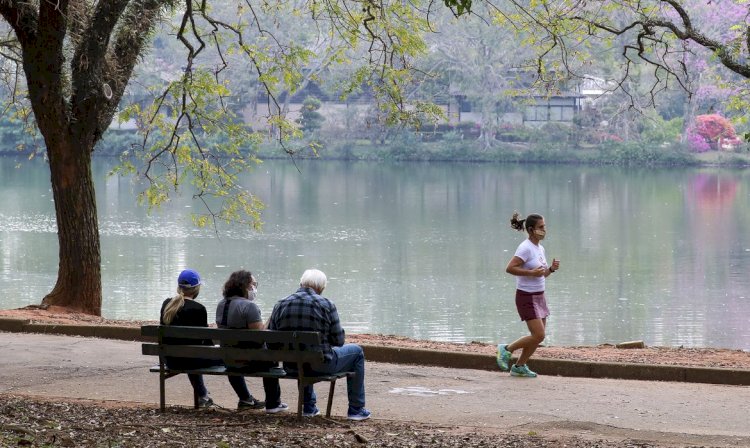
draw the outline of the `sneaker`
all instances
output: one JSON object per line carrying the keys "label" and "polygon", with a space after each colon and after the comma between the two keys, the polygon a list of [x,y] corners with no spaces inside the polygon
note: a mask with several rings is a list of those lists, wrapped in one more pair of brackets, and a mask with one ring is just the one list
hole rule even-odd
{"label": "sneaker", "polygon": [[497,344],[497,355],[496,357],[497,363],[501,371],[510,371],[510,365],[512,353],[507,350],[507,344]]}
{"label": "sneaker", "polygon": [[363,407],[361,408],[354,408],[350,406],[348,410],[348,414],[347,417],[349,420],[358,421],[369,419],[371,415],[371,412]]}
{"label": "sneaker", "polygon": [[273,414],[285,412],[288,410],[288,405],[285,403],[279,403],[277,407],[271,408],[266,408],[266,413],[269,414]]}
{"label": "sneaker", "polygon": [[237,408],[241,410],[244,409],[261,409],[265,407],[265,401],[260,401],[251,396],[248,400],[239,400]]}
{"label": "sneaker", "polygon": [[198,408],[207,408],[213,406],[214,403],[210,396],[206,395],[208,396],[200,397],[198,399]]}
{"label": "sneaker", "polygon": [[524,377],[533,378],[537,377],[537,373],[530,370],[526,365],[518,366],[514,364],[510,371],[510,376]]}
{"label": "sneaker", "polygon": [[304,408],[303,411],[303,417],[313,417],[317,416],[321,414],[320,410],[315,406],[311,408]]}

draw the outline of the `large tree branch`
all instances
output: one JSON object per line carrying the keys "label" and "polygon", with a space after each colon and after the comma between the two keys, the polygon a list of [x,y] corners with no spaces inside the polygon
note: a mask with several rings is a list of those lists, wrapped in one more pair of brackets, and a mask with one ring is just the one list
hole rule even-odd
{"label": "large tree branch", "polygon": [[[62,68],[65,60],[64,47],[66,33],[68,0],[42,1],[38,4],[39,11],[36,22],[37,30],[28,32],[21,43],[23,52],[23,65],[29,92],[29,96],[36,120],[41,131],[49,145],[65,137],[58,132],[61,127],[66,128],[69,122],[67,100],[64,94],[65,88]],[[27,24],[32,21],[27,18]]]}
{"label": "large tree branch", "polygon": [[38,12],[31,3],[25,1],[15,0],[0,0],[0,13],[3,17],[13,29],[19,41],[23,45],[27,45],[29,41],[35,36],[38,26]]}
{"label": "large tree branch", "polygon": [[[76,97],[77,115],[91,118],[95,141],[98,141],[111,122],[122,95],[142,52],[147,44],[163,10],[176,4],[178,0],[102,0],[97,10],[92,27],[97,23],[105,28],[98,31],[99,36],[106,36],[105,30],[109,28],[109,35],[114,37],[110,46],[102,42],[84,43],[95,48],[106,51],[104,57],[98,60],[99,68],[91,67],[88,73],[95,69],[95,76],[89,80],[77,79],[78,85],[82,86],[82,91],[75,91]],[[85,102],[92,108],[96,107],[95,112],[87,109]],[[119,17],[119,21],[111,22],[115,17]]]}
{"label": "large tree branch", "polygon": [[86,135],[94,132],[96,140],[101,135],[108,124],[102,129],[99,120],[100,113],[112,108],[108,104],[114,97],[110,84],[113,72],[117,72],[116,61],[108,62],[108,55],[111,36],[126,7],[131,0],[101,0],[97,4],[93,13],[86,27],[77,39],[78,43],[71,63],[72,83],[72,94],[71,99],[72,113],[78,123],[81,134]]}
{"label": "large tree branch", "polygon": [[53,44],[55,49],[48,49],[52,52],[62,51],[63,43],[67,30],[67,19],[69,0],[43,0],[39,2],[39,21],[38,38],[47,45]]}
{"label": "large tree branch", "polygon": [[683,31],[673,23],[666,21],[651,21],[652,26],[662,27],[668,29],[681,40],[685,41],[691,40],[703,47],[712,51],[723,65],[734,72],[741,75],[746,78],[750,78],[750,67],[747,63],[743,63],[733,57],[729,48],[724,44],[716,40],[710,38],[691,28],[687,28]]}
{"label": "large tree branch", "polygon": [[[728,45],[707,36],[695,28],[687,10],[677,0],[662,0],[673,9],[680,20],[672,21],[645,17],[640,20],[635,20],[622,27],[615,27],[585,16],[574,16],[573,19],[583,22],[589,26],[619,37],[634,29],[639,29],[639,40],[648,35],[656,42],[668,45],[668,43],[656,35],[656,29],[668,31],[678,39],[684,42],[691,41],[711,51],[726,68],[746,78],[750,78],[750,64],[734,57]],[[643,58],[646,63],[653,63],[653,61]],[[750,46],[750,31],[748,31],[748,43]],[[644,53],[639,51],[639,55]]]}

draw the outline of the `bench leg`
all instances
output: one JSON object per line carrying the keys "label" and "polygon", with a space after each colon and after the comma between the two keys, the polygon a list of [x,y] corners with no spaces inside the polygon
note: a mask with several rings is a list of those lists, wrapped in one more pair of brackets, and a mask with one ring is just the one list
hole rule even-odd
{"label": "bench leg", "polygon": [[335,379],[330,382],[330,387],[327,406],[326,415],[327,418],[330,418],[332,408],[334,392],[335,391],[336,379]]}
{"label": "bench leg", "polygon": [[297,384],[298,382],[298,404],[297,408],[298,414],[298,419],[302,419],[303,406],[304,398],[304,388],[305,386],[302,381],[298,379]]}
{"label": "bench leg", "polygon": [[160,412],[165,412],[165,380],[166,382],[165,374],[162,369],[160,373]]}

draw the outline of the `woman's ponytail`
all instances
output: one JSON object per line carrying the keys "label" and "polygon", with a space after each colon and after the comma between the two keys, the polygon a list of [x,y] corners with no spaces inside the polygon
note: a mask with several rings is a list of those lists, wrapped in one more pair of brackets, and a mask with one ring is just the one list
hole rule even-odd
{"label": "woman's ponytail", "polygon": [[174,296],[167,305],[164,310],[162,318],[166,325],[170,325],[176,315],[183,306],[185,302],[185,296],[183,292],[182,288],[178,288],[178,295]]}

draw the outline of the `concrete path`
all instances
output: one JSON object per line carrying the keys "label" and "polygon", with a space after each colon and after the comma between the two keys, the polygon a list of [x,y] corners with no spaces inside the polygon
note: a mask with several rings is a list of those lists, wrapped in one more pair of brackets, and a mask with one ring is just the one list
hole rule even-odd
{"label": "concrete path", "polygon": [[[613,439],[659,440],[673,443],[724,446],[750,446],[750,388],[741,386],[540,376],[536,379],[512,378],[507,373],[369,362],[366,371],[367,403],[375,418],[477,427],[494,430],[543,434],[550,431]],[[158,406],[158,376],[147,371],[156,358],[140,355],[140,343],[105,339],[21,333],[0,333],[0,393],[55,397],[126,401]],[[214,400],[220,407],[235,408],[236,399],[225,377],[207,377],[206,382]],[[193,398],[187,378],[180,376],[167,381],[167,404],[172,405],[189,405]],[[346,411],[346,387],[339,383],[334,403],[334,416],[343,416]],[[292,407],[296,406],[296,388],[292,381],[282,381],[282,398]],[[252,392],[259,398],[263,397],[260,379],[252,378],[247,381]],[[319,404],[325,403],[327,387],[319,386]]]}

